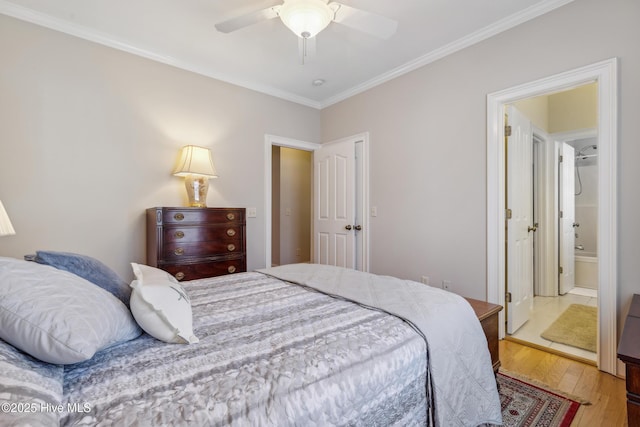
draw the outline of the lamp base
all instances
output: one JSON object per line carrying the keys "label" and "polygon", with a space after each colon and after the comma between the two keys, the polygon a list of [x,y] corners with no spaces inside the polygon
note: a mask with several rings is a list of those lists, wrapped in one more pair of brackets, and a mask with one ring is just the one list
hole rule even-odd
{"label": "lamp base", "polygon": [[185,185],[188,197],[189,207],[206,207],[206,201],[209,184],[209,178],[201,175],[187,175],[185,178]]}

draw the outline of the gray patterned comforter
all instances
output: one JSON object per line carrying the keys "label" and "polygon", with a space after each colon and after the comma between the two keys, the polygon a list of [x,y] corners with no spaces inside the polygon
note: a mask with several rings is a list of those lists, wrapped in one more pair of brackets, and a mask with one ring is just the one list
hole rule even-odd
{"label": "gray patterned comforter", "polygon": [[419,331],[427,343],[428,372],[427,393],[429,405],[428,422],[439,427],[462,427],[486,424],[502,424],[501,407],[486,338],[477,317],[468,302],[459,295],[415,282],[388,276],[377,275],[328,265],[308,264],[291,264],[258,271],[280,279],[312,288],[325,294],[351,301],[392,314],[407,321]]}
{"label": "gray patterned comforter", "polygon": [[[29,425],[52,425],[52,417],[59,417],[60,425],[143,426],[211,426],[222,425],[257,426],[396,425],[401,426],[426,425],[426,345],[421,336],[403,321],[387,314],[334,298],[258,273],[243,273],[183,283],[192,300],[195,332],[201,342],[193,345],[165,344],[146,335],[98,353],[89,361],[64,367],[39,363],[0,341],[0,401],[59,401],[66,408],[59,414],[46,414]],[[21,424],[9,414],[0,414],[0,425]],[[32,376],[35,368],[46,382]],[[11,388],[3,387],[8,379],[14,383]],[[17,353],[24,360],[16,361]],[[61,391],[56,385],[64,382]]]}

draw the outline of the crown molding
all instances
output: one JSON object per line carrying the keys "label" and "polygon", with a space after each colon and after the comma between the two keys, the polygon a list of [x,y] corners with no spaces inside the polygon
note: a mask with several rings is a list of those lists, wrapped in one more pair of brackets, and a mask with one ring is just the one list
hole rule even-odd
{"label": "crown molding", "polygon": [[235,78],[226,74],[218,73],[200,66],[138,46],[126,42],[103,32],[70,22],[21,6],[17,5],[5,0],[0,0],[0,13],[24,21],[93,42],[181,69],[275,97],[292,102],[317,109],[321,108],[320,102],[269,86]]}
{"label": "crown molding", "polygon": [[478,43],[498,34],[574,1],[575,0],[546,0],[518,12],[444,46],[406,63],[398,67],[334,96],[327,99],[321,103],[321,109],[328,107],[374,87],[436,61],[463,49]]}
{"label": "crown molding", "polygon": [[320,110],[431,63],[451,54],[482,41],[569,3],[575,0],[545,0],[479,30],[376,77],[322,101],[318,101],[272,87],[236,78],[226,74],[214,72],[210,69],[138,46],[132,44],[96,30],[51,16],[4,0],[0,0],[0,13],[18,19],[106,46],[178,68],[288,101]]}

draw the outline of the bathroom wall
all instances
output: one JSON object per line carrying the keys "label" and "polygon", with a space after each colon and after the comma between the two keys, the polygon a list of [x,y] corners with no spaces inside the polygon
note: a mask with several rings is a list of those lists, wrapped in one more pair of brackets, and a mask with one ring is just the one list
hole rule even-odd
{"label": "bathroom wall", "polygon": [[[576,222],[580,225],[576,229],[576,246],[580,246],[584,247],[584,251],[580,250],[576,250],[576,256],[597,256],[597,221],[598,199],[598,172],[597,157],[591,157],[584,160],[576,159],[576,172],[575,183],[576,187],[575,210],[575,214]],[[576,150],[576,154],[582,149],[591,145],[597,145],[597,138],[587,138],[569,142]],[[597,150],[587,149],[584,154],[597,154]]]}
{"label": "bathroom wall", "polygon": [[597,128],[598,124],[597,110],[598,96],[598,90],[597,83],[592,83],[577,87],[571,90],[556,93],[549,96],[548,105],[548,129],[549,133],[555,133],[571,131],[581,129],[590,129]]}

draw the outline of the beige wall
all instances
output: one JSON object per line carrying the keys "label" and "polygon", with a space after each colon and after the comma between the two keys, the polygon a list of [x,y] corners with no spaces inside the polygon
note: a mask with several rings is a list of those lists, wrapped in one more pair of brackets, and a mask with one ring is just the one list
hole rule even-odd
{"label": "beige wall", "polygon": [[549,96],[545,95],[543,96],[532,97],[514,103],[513,105],[529,119],[535,126],[548,133],[549,125]]}
{"label": "beige wall", "polygon": [[272,171],[271,175],[272,179],[271,214],[272,229],[271,242],[271,262],[272,266],[281,265],[280,256],[280,187],[281,177],[280,154],[281,146],[272,146]]}
{"label": "beige wall", "polygon": [[640,293],[637,240],[640,235],[640,194],[637,190],[640,170],[636,165],[640,150],[636,135],[640,134],[640,56],[637,45],[640,29],[636,21],[640,13],[640,2],[633,0],[577,0],[554,11],[322,111],[323,142],[366,131],[370,132],[371,181],[370,199],[372,206],[377,206],[379,215],[371,220],[371,271],[417,280],[422,275],[430,276],[432,284],[438,285],[443,280],[451,280],[455,291],[470,297],[486,298],[486,192],[486,100],[487,94],[613,57],[620,58],[619,146],[618,173],[619,324],[628,307],[632,293]]}
{"label": "beige wall", "polygon": [[247,219],[248,269],[264,267],[265,252],[264,199],[264,133],[316,142],[320,140],[320,114],[316,110],[171,67],[0,15],[0,197],[11,216],[17,235],[0,239],[0,256],[20,256],[41,249],[79,252],[97,257],[126,278],[131,278],[129,262],[145,262],[144,210],[154,206],[181,206],[186,200],[183,180],[170,175],[181,145],[192,144],[210,146],[220,178],[211,181],[208,206],[258,207],[258,218]]}
{"label": "beige wall", "polygon": [[597,107],[598,103],[597,84],[593,83],[587,85],[581,86],[570,91],[566,91],[550,95],[548,104],[549,106],[549,133],[557,133],[585,129],[594,129],[598,127]]}
{"label": "beige wall", "polygon": [[544,95],[525,99],[514,103],[515,107],[531,120],[534,125],[550,134],[587,129],[596,129],[598,125],[597,109],[598,105],[597,83],[591,83],[568,90],[548,95]]}

